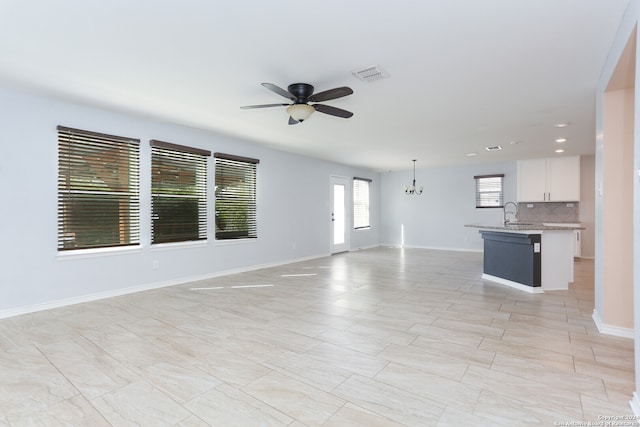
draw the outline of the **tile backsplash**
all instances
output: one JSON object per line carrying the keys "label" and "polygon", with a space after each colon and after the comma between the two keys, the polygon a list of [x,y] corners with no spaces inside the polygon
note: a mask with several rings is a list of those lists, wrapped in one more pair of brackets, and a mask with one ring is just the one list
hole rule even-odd
{"label": "tile backsplash", "polygon": [[518,218],[520,221],[543,222],[558,222],[579,223],[579,202],[550,202],[528,203],[518,203],[519,214]]}

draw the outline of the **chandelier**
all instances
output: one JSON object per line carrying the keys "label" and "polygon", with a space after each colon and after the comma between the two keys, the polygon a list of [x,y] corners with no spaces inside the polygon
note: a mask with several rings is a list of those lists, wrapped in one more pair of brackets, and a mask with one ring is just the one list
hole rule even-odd
{"label": "chandelier", "polygon": [[423,191],[424,186],[416,187],[415,170],[416,159],[413,159],[413,178],[412,185],[410,186],[406,186],[405,189],[405,193],[408,195],[421,195]]}

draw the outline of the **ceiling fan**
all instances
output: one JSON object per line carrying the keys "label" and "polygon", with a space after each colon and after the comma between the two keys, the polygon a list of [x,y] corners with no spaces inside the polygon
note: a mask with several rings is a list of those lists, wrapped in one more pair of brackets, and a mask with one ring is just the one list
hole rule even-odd
{"label": "ceiling fan", "polygon": [[[262,83],[262,86],[286,98],[290,99],[294,103],[282,103],[244,106],[239,108],[246,109],[266,108],[280,106],[287,106],[287,113],[290,115],[288,124],[293,125],[306,120],[315,111],[343,118],[349,118],[353,116],[353,113],[339,108],[317,103],[342,97],[353,94],[353,90],[345,86],[328,90],[314,94],[314,87],[306,83],[295,83],[288,86],[287,91],[271,83]],[[315,104],[308,104],[312,102]]]}

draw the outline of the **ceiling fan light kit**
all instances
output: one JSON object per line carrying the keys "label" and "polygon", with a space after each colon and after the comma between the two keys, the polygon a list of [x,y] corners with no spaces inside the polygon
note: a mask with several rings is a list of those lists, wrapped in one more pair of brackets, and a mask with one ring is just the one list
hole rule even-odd
{"label": "ceiling fan light kit", "polygon": [[[353,113],[339,108],[317,103],[318,102],[332,100],[353,94],[353,90],[345,86],[332,89],[314,94],[314,87],[306,83],[295,83],[288,86],[287,91],[271,83],[262,83],[262,86],[281,96],[282,96],[294,102],[291,104],[267,104],[243,106],[242,109],[250,109],[265,108],[281,106],[287,106],[286,110],[289,115],[289,125],[297,124],[308,119],[314,111],[316,111],[337,117],[346,118],[352,117]],[[314,104],[309,104],[309,102],[314,102]]]}
{"label": "ceiling fan light kit", "polygon": [[299,122],[303,122],[304,120],[308,119],[315,110],[311,105],[305,104],[293,104],[286,108],[287,113],[295,120]]}

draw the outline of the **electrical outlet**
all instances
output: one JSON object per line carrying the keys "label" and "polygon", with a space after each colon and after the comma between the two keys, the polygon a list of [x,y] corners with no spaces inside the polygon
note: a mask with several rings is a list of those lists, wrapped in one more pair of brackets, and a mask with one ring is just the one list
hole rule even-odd
{"label": "electrical outlet", "polygon": [[566,206],[567,207],[571,208],[574,207],[574,203],[567,203]]}
{"label": "electrical outlet", "polygon": [[153,260],[152,263],[152,269],[156,270],[157,269],[159,268],[159,261],[157,260]]}
{"label": "electrical outlet", "polygon": [[527,208],[532,208],[535,206],[532,204],[527,204],[527,206],[526,204]]}

